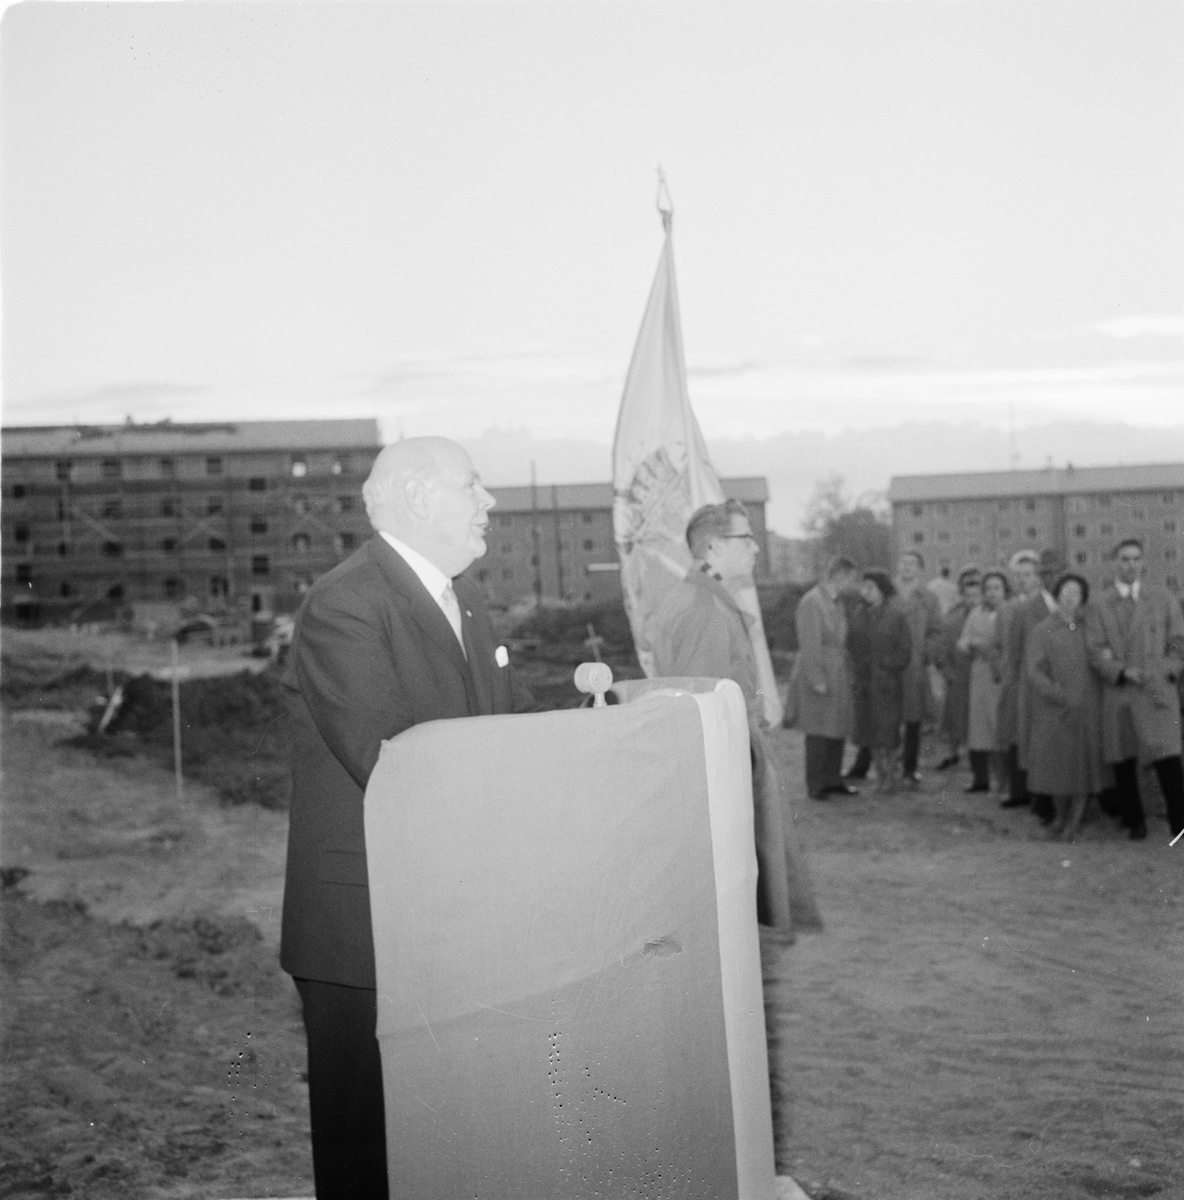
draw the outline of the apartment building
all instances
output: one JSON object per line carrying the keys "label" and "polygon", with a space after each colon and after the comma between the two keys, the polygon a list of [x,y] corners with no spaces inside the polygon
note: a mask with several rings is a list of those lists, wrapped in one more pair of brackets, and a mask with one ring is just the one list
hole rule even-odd
{"label": "apartment building", "polygon": [[[547,599],[597,603],[620,598],[619,561],[614,539],[612,514],[613,490],[609,482],[490,488],[498,504],[491,514],[486,555],[469,567],[467,575],[483,588],[491,604],[506,605],[537,595]],[[764,477],[745,477],[720,480],[725,495],[745,503],[761,550],[756,566],[758,582],[769,579],[769,551],[765,515],[769,489]]]}
{"label": "apartment building", "polygon": [[1144,541],[1147,576],[1179,592],[1184,571],[1184,463],[1119,466],[894,477],[889,488],[896,552],[915,548],[923,553],[930,576],[947,567],[952,575],[966,562],[988,567],[1005,565],[1012,554],[1021,548],[1054,549],[1068,566],[1097,585],[1113,577],[1112,554],[1118,540],[1132,535]]}

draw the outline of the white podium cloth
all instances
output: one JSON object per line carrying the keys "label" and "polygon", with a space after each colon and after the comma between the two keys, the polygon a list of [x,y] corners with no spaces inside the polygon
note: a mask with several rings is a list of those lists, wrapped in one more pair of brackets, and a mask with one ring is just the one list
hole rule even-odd
{"label": "white podium cloth", "polygon": [[650,687],[632,703],[597,709],[432,722],[414,727],[385,745],[366,792],[365,814],[391,1190],[399,1199],[620,1197],[772,1200],[775,1184],[763,1004],[755,906],[756,868],[747,723],[742,695],[733,682],[701,683],[712,691],[665,694]]}

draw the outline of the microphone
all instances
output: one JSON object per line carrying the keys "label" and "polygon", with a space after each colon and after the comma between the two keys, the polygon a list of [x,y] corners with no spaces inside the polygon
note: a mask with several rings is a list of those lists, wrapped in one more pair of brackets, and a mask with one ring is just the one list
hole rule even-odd
{"label": "microphone", "polygon": [[606,706],[604,693],[611,688],[613,681],[612,671],[608,664],[601,662],[584,662],[577,667],[574,674],[574,684],[580,692],[593,695],[593,707]]}

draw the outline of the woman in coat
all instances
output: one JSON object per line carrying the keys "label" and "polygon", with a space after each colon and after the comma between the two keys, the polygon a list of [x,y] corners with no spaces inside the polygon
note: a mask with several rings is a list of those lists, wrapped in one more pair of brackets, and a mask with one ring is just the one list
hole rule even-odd
{"label": "woman in coat", "polygon": [[983,576],[981,583],[982,600],[968,615],[957,644],[970,662],[967,734],[972,780],[966,792],[989,792],[992,765],[1001,790],[1005,787],[1006,771],[1002,756],[998,751],[997,715],[1001,688],[1001,666],[996,624],[1010,589],[1003,572],[993,571]]}
{"label": "woman in coat", "polygon": [[913,644],[907,620],[894,600],[895,588],[886,571],[870,570],[864,573],[860,590],[864,603],[853,619],[848,635],[848,649],[852,670],[856,744],[871,749],[877,777],[877,791],[895,792],[898,776],[895,752],[900,740],[903,676],[912,658]]}
{"label": "woman in coat", "polygon": [[941,731],[948,748],[947,755],[936,765],[939,772],[958,765],[962,748],[967,744],[971,671],[971,659],[960,641],[967,618],[981,600],[980,571],[976,566],[963,567],[957,578],[958,598],[943,617],[937,664],[944,682],[944,699],[942,704]]}
{"label": "woman in coat", "polygon": [[1098,685],[1090,666],[1085,624],[1081,610],[1089,595],[1089,585],[1083,577],[1070,573],[1059,578],[1052,592],[1058,608],[1033,629],[1026,647],[1025,670],[1031,690],[1029,760],[1029,786],[1033,792],[1052,795],[1057,815],[1049,836],[1073,839],[1079,828],[1089,796],[1100,791],[1102,784]]}

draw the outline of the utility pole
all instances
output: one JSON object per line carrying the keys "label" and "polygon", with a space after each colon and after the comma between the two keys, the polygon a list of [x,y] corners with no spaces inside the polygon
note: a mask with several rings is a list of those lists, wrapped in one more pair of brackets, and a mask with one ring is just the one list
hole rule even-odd
{"label": "utility pole", "polygon": [[557,491],[557,485],[553,483],[551,487],[552,512],[553,516],[555,544],[557,579],[557,597],[562,601],[565,597],[561,528]]}
{"label": "utility pole", "polygon": [[539,523],[536,462],[532,459],[531,466],[532,541],[533,551],[534,579],[534,590],[536,605],[541,607],[542,593],[541,548],[541,531]]}

